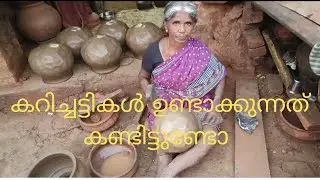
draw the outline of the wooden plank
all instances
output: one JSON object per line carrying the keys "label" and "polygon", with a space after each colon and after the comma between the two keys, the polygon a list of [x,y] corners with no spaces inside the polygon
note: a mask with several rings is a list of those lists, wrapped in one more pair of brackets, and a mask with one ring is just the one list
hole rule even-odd
{"label": "wooden plank", "polygon": [[[312,131],[312,130],[316,130],[319,131],[320,129],[320,113],[319,109],[315,103],[310,103],[309,105],[309,109],[305,112],[296,112],[297,115],[300,121],[304,128],[304,129]],[[297,105],[297,109],[299,109],[299,105]]]}
{"label": "wooden plank", "polygon": [[320,25],[320,2],[318,1],[273,1],[291,10],[296,12],[301,15]]}
{"label": "wooden plank", "polygon": [[[257,117],[259,124],[253,132],[252,134],[249,134],[240,128],[238,124],[236,124],[235,129],[235,177],[271,177],[270,173],[266,143],[265,139],[264,128],[262,119],[262,115],[257,109]],[[247,99],[252,98],[258,101],[259,97],[258,88],[256,79],[243,79],[245,78],[236,81],[236,99],[241,98]]]}
{"label": "wooden plank", "polygon": [[302,40],[308,44],[312,47],[318,42],[320,42],[320,26],[317,24],[304,17],[293,11],[274,2],[270,1],[254,1],[253,3],[255,6],[263,11],[271,17],[287,28],[291,31]]}

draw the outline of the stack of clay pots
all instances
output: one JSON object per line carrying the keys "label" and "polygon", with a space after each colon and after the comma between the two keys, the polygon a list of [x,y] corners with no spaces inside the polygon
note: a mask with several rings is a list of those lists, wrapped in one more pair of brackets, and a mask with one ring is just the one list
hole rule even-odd
{"label": "stack of clay pots", "polygon": [[26,3],[21,5],[22,7],[18,17],[18,26],[25,35],[31,39],[39,43],[39,46],[30,52],[28,60],[31,68],[34,72],[42,77],[44,83],[52,84],[66,81],[72,77],[73,73],[73,67],[76,61],[82,59],[95,73],[102,74],[110,73],[119,68],[122,55],[126,46],[133,52],[136,58],[141,59],[148,45],[162,38],[162,32],[159,27],[150,22],[140,23],[129,29],[125,23],[117,20],[111,20],[103,23],[97,26],[95,36],[89,29],[72,26],[61,31],[62,25],[62,21],[58,12],[52,7],[41,1],[37,1],[32,3]]}

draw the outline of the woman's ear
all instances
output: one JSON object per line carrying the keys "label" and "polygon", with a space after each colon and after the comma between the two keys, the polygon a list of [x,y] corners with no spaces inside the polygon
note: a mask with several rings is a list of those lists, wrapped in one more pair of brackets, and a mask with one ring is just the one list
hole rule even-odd
{"label": "woman's ear", "polygon": [[163,23],[165,31],[166,32],[168,32],[167,23],[165,22]]}

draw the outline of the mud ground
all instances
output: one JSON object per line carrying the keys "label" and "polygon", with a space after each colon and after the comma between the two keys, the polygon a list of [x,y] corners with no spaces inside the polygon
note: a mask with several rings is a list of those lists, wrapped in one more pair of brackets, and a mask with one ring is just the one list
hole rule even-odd
{"label": "mud ground", "polygon": [[[265,135],[266,139],[269,162],[271,174],[272,177],[320,177],[320,142],[307,142],[298,140],[290,136],[283,132],[276,122],[277,115],[269,108],[269,112],[262,112],[265,130]],[[257,79],[258,80],[259,88],[260,98],[268,98],[268,91],[266,87],[266,79],[264,78],[266,74],[275,74],[278,72],[273,68],[265,68],[269,66],[263,64],[256,68],[256,75],[260,74]],[[286,96],[284,93],[280,97]],[[268,59],[269,61],[272,59]]]}
{"label": "mud ground", "polygon": [[[0,111],[0,168],[0,177],[26,177],[32,166],[46,154],[60,150],[69,150],[86,165],[88,170],[88,164],[87,160],[91,146],[85,145],[83,142],[84,138],[90,134],[82,129],[76,119],[72,120],[64,119],[61,114],[35,113],[14,113],[5,108]],[[83,84],[85,91],[99,90],[109,92],[121,87],[128,91],[131,97],[136,97],[135,93],[140,91],[137,85],[133,85],[138,71],[128,70],[132,68],[136,69],[140,66],[141,60],[136,60],[128,66],[124,66],[122,70],[118,70],[108,75],[100,75],[93,73],[85,64],[78,64],[73,77],[64,83],[64,85],[73,84]],[[223,127],[229,134],[229,144],[222,146],[215,146],[200,164],[181,174],[182,177],[201,177],[214,176],[233,177],[233,114],[224,114],[225,120]],[[147,149],[148,145],[137,145],[139,167],[134,177],[151,177],[155,176],[156,168],[156,159],[155,152]],[[132,120],[135,115],[135,112],[126,113],[122,112],[119,119],[109,130],[124,130],[128,125],[133,123]],[[233,80],[228,80],[228,89],[225,94],[227,97],[232,98],[234,94]],[[41,86],[41,78],[31,72],[26,81],[32,81],[31,84],[35,85],[37,80]],[[119,73],[126,70],[126,73]],[[36,89],[33,85],[32,89]],[[141,121],[144,121],[144,116]]]}
{"label": "mud ground", "polygon": [[[87,165],[87,159],[91,146],[85,145],[82,140],[90,134],[82,130],[77,121],[64,119],[58,114],[37,113],[21,114],[2,110],[0,113],[0,144],[0,177],[26,177],[32,166],[45,154],[59,150],[68,150],[75,154],[79,159]],[[283,133],[277,126],[274,112],[263,113],[263,119],[264,123],[267,147],[271,172],[272,177],[320,177],[320,143],[308,143],[299,141]],[[213,147],[207,156],[197,165],[181,173],[178,177],[234,177],[234,113],[223,113],[224,120],[222,128],[229,133],[229,141],[227,145]],[[148,145],[137,145],[139,167],[134,177],[154,177],[156,170],[156,153],[147,149]],[[123,74],[114,72],[112,75],[100,75],[94,74],[86,67],[81,67],[82,71],[87,75],[76,79],[83,82],[90,82],[90,89],[98,87],[101,91],[106,89],[105,81],[120,81],[117,79],[122,79],[121,84],[123,85],[130,82],[123,81]],[[129,113],[121,113],[120,118],[110,130],[123,130],[127,125],[132,124],[132,120],[135,114],[133,111]],[[234,99],[235,87],[235,79],[242,76],[240,76],[229,71],[225,93],[225,97]],[[261,98],[267,96],[265,85],[264,75],[270,73],[275,73],[275,71],[266,70],[263,65],[257,69],[257,74],[262,74],[258,80]],[[135,97],[135,93],[139,91],[138,86],[131,85],[128,89],[131,97]],[[137,72],[133,71],[128,73],[132,77]],[[138,66],[139,62],[135,62],[129,66]],[[144,116],[141,121],[144,121]]]}

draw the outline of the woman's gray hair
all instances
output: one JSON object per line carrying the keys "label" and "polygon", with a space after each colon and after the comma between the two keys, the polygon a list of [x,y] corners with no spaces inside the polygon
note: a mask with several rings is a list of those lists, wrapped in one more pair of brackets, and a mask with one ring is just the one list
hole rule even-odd
{"label": "woman's gray hair", "polygon": [[183,11],[188,13],[191,17],[194,22],[196,23],[197,21],[197,6],[191,1],[171,1],[165,6],[164,13],[164,21],[168,21],[173,18],[175,14],[179,11]]}

